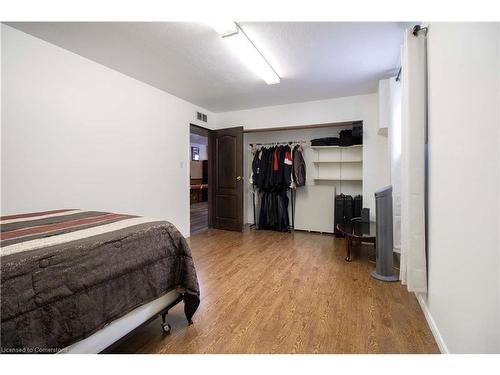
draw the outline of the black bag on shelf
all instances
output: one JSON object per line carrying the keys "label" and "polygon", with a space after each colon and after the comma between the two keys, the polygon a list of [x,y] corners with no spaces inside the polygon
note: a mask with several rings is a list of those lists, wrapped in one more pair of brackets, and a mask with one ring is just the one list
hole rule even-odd
{"label": "black bag on shelf", "polygon": [[362,203],[362,195],[358,195],[354,197],[354,204],[353,213],[353,217],[361,217],[361,211],[363,206]]}
{"label": "black bag on shelf", "polygon": [[353,142],[352,129],[346,129],[340,131],[340,136],[339,145],[342,146],[349,146],[353,145]]}
{"label": "black bag on shelf", "polygon": [[314,146],[338,146],[339,144],[339,138],[337,137],[323,137],[325,138],[313,139],[311,141],[311,145]]}
{"label": "black bag on shelf", "polygon": [[363,125],[362,121],[357,121],[359,122],[353,122],[352,136],[353,142],[354,145],[363,144]]}
{"label": "black bag on shelf", "polygon": [[335,197],[334,214],[334,234],[339,237],[341,234],[337,229],[337,224],[344,225],[349,224],[353,216],[353,200],[352,196],[348,195],[340,194]]}

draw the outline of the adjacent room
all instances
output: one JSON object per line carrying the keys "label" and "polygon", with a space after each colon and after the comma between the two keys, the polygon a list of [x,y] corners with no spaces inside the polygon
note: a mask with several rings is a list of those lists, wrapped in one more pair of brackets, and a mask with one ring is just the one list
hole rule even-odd
{"label": "adjacent room", "polygon": [[190,234],[192,235],[204,230],[208,229],[208,139],[209,130],[194,125],[190,125],[190,151],[191,155],[190,168]]}
{"label": "adjacent room", "polygon": [[500,353],[500,184],[500,23],[378,22],[210,22],[2,22],[1,29],[1,351],[5,353],[282,354],[391,354]]}

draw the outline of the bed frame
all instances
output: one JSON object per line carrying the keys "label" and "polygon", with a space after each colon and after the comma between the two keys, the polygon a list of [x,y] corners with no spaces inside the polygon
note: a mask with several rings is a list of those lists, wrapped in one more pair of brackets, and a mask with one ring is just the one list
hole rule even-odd
{"label": "bed frame", "polygon": [[193,323],[192,318],[199,304],[196,297],[186,293],[180,293],[172,291],[148,303],[138,307],[122,317],[117,319],[92,335],[65,348],[58,353],[63,354],[63,353],[74,354],[83,354],[108,353],[136,333],[141,328],[161,316],[161,328],[164,334],[169,334],[171,330],[171,326],[167,322],[168,311],[181,302],[185,302],[184,309],[185,315],[189,325]]}

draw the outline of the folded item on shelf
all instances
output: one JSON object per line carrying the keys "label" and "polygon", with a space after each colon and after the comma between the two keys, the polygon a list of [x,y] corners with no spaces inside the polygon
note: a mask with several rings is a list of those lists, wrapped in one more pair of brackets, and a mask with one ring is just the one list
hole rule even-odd
{"label": "folded item on shelf", "polygon": [[345,129],[340,131],[340,146],[349,146],[353,145],[353,142],[352,129]]}
{"label": "folded item on shelf", "polygon": [[311,141],[311,145],[314,146],[338,146],[339,144],[339,137],[323,137],[325,138],[312,139]]}

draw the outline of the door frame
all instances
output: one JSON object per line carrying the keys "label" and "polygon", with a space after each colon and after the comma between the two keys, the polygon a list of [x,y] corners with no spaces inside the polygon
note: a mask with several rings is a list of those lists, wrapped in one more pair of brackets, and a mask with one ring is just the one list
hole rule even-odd
{"label": "door frame", "polygon": [[[191,123],[189,123],[190,127],[190,135],[191,133],[191,127],[195,127],[206,131],[208,140],[207,148],[208,168],[208,226],[209,228],[213,227],[212,219],[213,205],[212,193],[213,189],[213,176],[212,157],[213,159],[211,143],[212,142],[211,138],[212,130],[206,127],[205,127]],[[190,149],[190,143],[189,144],[189,151]],[[189,160],[191,161],[191,157]],[[191,236],[191,229],[190,234]],[[190,206],[190,200],[189,203]]]}

